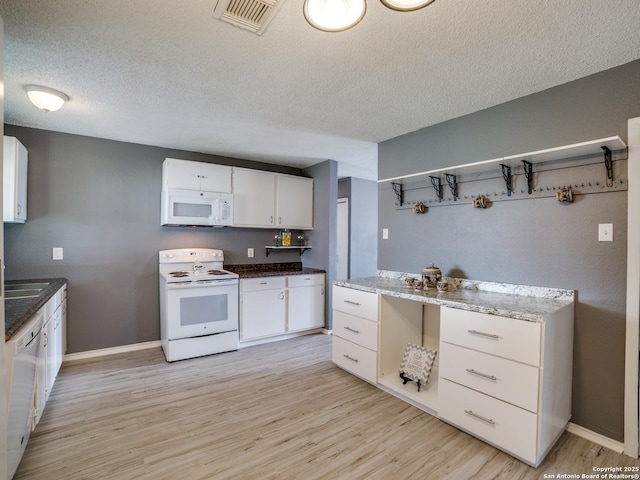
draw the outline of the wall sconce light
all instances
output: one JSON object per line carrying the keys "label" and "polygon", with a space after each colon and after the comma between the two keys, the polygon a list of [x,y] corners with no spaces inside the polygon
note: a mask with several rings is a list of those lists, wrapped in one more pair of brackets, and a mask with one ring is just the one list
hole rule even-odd
{"label": "wall sconce light", "polygon": [[[330,32],[337,32],[346,30],[351,28],[360,22],[366,13],[366,0],[305,0],[303,10],[305,18],[310,25],[320,30]],[[380,0],[383,5],[390,9],[398,11],[413,11],[426,7],[436,0]]]}
{"label": "wall sconce light", "polygon": [[31,102],[37,107],[46,112],[50,112],[58,110],[62,107],[65,102],[69,100],[69,97],[65,94],[56,90],[47,87],[32,85],[26,85],[24,88]]}

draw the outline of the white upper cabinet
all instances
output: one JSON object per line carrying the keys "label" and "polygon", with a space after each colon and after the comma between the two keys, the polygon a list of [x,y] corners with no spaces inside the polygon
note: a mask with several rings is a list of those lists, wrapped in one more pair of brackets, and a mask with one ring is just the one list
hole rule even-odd
{"label": "white upper cabinet", "polygon": [[4,136],[3,149],[4,156],[3,167],[3,200],[4,204],[3,211],[4,222],[13,223],[24,223],[27,218],[27,186],[28,154],[26,148],[14,137]]}
{"label": "white upper cabinet", "polygon": [[163,189],[170,188],[211,192],[227,193],[231,193],[231,182],[232,168],[229,166],[200,162],[167,158],[163,164]]}
{"label": "white upper cabinet", "polygon": [[286,175],[278,175],[277,182],[277,198],[276,202],[277,218],[277,226],[292,229],[313,229],[313,179]]}
{"label": "white upper cabinet", "polygon": [[276,227],[275,220],[276,177],[275,173],[233,167],[234,226],[259,227]]}
{"label": "white upper cabinet", "polygon": [[234,220],[234,226],[239,226],[267,228],[313,229],[313,180],[308,178],[233,167]]}

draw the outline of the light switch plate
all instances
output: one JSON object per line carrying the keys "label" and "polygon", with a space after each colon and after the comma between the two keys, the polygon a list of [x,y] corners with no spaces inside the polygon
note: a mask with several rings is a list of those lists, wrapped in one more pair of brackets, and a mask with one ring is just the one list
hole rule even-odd
{"label": "light switch plate", "polygon": [[253,258],[254,256],[254,248],[248,248],[247,251],[248,258]]}
{"label": "light switch plate", "polygon": [[388,228],[383,228],[382,233],[382,239],[388,239],[389,237],[389,232]]}
{"label": "light switch plate", "polygon": [[598,241],[602,242],[603,241],[613,241],[613,224],[599,224],[598,227]]}
{"label": "light switch plate", "polygon": [[63,248],[61,247],[56,247],[52,248],[52,259],[55,260],[62,260],[63,258]]}

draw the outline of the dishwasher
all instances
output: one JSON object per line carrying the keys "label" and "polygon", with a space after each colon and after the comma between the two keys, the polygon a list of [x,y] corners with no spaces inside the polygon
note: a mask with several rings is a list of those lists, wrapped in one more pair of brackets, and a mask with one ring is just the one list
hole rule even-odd
{"label": "dishwasher", "polygon": [[11,479],[16,471],[25,449],[30,435],[34,409],[34,398],[36,383],[36,369],[41,337],[41,331],[43,315],[39,312],[17,331],[6,343],[7,371],[8,375],[7,382],[9,389],[7,440],[8,449],[7,462],[7,478]]}

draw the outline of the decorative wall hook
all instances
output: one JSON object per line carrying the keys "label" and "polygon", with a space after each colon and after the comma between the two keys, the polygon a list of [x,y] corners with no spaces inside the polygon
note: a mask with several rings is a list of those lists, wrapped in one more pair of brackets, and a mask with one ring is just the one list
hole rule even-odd
{"label": "decorative wall hook", "polygon": [[604,152],[604,158],[607,177],[607,186],[611,187],[613,184],[612,161],[612,153],[610,149],[606,146],[601,147]]}
{"label": "decorative wall hook", "polygon": [[414,213],[422,214],[426,212],[427,208],[427,207],[423,202],[419,201],[414,205],[413,210]]}
{"label": "decorative wall hook", "polygon": [[566,203],[572,203],[573,201],[573,193],[571,187],[566,185],[559,188],[556,194],[556,197],[559,202]]}
{"label": "decorative wall hook", "polygon": [[527,180],[528,190],[528,194],[531,194],[533,189],[532,184],[533,180],[532,167],[532,163],[525,160],[521,160],[524,166],[524,170],[525,176]]}
{"label": "decorative wall hook", "polygon": [[502,166],[502,171],[503,177],[505,181],[507,190],[507,195],[511,197],[512,189],[512,180],[511,167],[507,165],[503,164],[500,164],[501,168]]}
{"label": "decorative wall hook", "polygon": [[392,182],[391,184],[400,206],[403,206],[403,188],[402,184]]}
{"label": "decorative wall hook", "polygon": [[435,189],[439,204],[440,202],[441,204],[443,196],[442,185],[440,177],[438,177],[430,176],[431,181],[432,185]]}
{"label": "decorative wall hook", "polygon": [[488,199],[483,195],[479,195],[473,199],[473,203],[472,203],[474,208],[481,208],[483,209],[487,207]]}
{"label": "decorative wall hook", "polygon": [[454,201],[457,201],[458,196],[457,193],[457,186],[456,175],[452,175],[448,174],[445,173],[445,177],[448,184],[450,188],[453,198]]}

